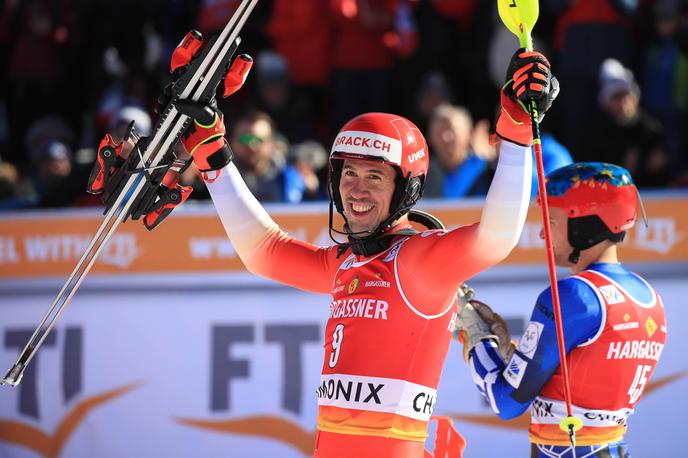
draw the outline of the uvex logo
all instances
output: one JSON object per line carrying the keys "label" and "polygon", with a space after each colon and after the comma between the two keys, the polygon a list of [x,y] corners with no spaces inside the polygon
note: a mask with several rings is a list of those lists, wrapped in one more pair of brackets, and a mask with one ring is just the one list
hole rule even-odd
{"label": "uvex logo", "polygon": [[412,163],[424,157],[425,156],[425,152],[424,149],[422,149],[414,153],[409,156],[409,162]]}
{"label": "uvex logo", "polygon": [[[47,433],[27,422],[12,420],[0,420],[0,441],[28,448],[45,458],[57,458],[70,438],[90,413],[107,403],[139,387],[142,383],[130,383],[99,393],[84,397],[79,396],[82,390],[82,329],[78,327],[67,327],[63,331],[56,329],[47,335],[40,352],[35,355],[30,366],[26,369],[22,382],[17,388],[19,392],[18,410],[21,415],[40,419],[36,381],[40,365],[39,360],[42,354],[50,354],[57,346],[58,339],[62,339],[62,387],[63,401],[67,406],[72,401],[78,399],[61,419],[52,435]],[[32,333],[30,330],[17,330],[7,329],[5,333],[5,347],[21,349]]]}

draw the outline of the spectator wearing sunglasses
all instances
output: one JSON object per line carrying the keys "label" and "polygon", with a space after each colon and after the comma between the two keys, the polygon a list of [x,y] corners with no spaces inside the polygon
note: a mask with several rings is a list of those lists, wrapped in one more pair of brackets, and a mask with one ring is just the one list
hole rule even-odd
{"label": "spectator wearing sunglasses", "polygon": [[294,185],[293,177],[299,177],[298,172],[291,170],[292,166],[287,163],[287,142],[279,137],[276,131],[274,122],[268,114],[257,110],[247,112],[236,120],[231,131],[230,145],[234,153],[234,161],[240,171],[252,193],[262,202],[276,202],[293,201],[289,196],[295,194],[290,192],[287,188]]}

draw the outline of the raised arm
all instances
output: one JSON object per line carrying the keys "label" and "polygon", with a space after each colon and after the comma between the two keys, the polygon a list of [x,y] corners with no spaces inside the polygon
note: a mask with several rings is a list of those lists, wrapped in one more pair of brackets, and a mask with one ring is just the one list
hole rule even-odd
{"label": "raised arm", "polygon": [[487,195],[479,223],[460,227],[450,231],[439,231],[429,237],[413,237],[399,253],[399,270],[401,276],[413,276],[422,280],[416,283],[426,285],[424,294],[445,294],[447,285],[457,285],[481,271],[499,262],[507,256],[518,242],[525,220],[529,204],[532,160],[530,148],[505,141],[501,145],[501,149],[495,175]]}
{"label": "raised arm", "polygon": [[415,238],[399,255],[401,275],[419,277],[426,290],[423,294],[446,294],[447,288],[456,288],[462,282],[483,270],[503,260],[517,244],[524,224],[529,203],[532,174],[532,162],[530,146],[533,142],[533,137],[531,120],[523,102],[535,100],[541,117],[550,108],[559,91],[558,82],[551,72],[547,59],[540,53],[519,50],[513,56],[507,71],[506,82],[501,92],[501,110],[496,122],[496,134],[501,139],[499,157],[496,172],[487,195],[480,222],[444,233],[438,233],[436,237]]}
{"label": "raised arm", "polygon": [[[191,123],[182,135],[182,144],[203,176],[225,230],[237,253],[249,271],[298,288],[314,292],[328,293],[331,288],[332,268],[337,260],[333,252],[292,238],[279,228],[248,189],[232,161],[234,157],[225,137],[226,131],[223,115],[213,97],[209,102],[200,102],[187,99],[174,99],[174,106],[181,113],[191,118]],[[252,58],[246,54],[234,59],[225,78],[224,97],[231,95],[242,86],[252,65]],[[179,75],[200,51],[199,40],[188,40],[184,39],[175,52],[171,69]],[[159,100],[158,112],[167,106],[173,93],[174,86],[169,87]]]}
{"label": "raised arm", "polygon": [[206,184],[225,230],[236,251],[248,270],[256,274],[305,290],[321,293],[329,293],[333,276],[332,268],[335,260],[332,250],[316,246],[295,239],[280,229],[252,194],[244,182],[234,164],[230,163],[221,172],[218,178]]}
{"label": "raised arm", "polygon": [[305,290],[321,293],[329,293],[335,257],[330,250],[293,239],[278,227],[249,190],[232,160],[233,155],[224,136],[225,128],[222,114],[213,106],[203,106],[194,102],[177,101],[177,110],[195,119],[194,124],[184,135],[182,142],[184,146],[193,156],[194,162],[202,174],[226,232],[237,253],[250,272]]}

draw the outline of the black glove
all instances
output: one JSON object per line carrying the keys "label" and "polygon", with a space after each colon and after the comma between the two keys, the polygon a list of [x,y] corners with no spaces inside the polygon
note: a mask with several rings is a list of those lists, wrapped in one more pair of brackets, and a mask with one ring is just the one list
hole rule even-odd
{"label": "black glove", "polygon": [[538,113],[538,122],[542,121],[547,110],[551,107],[559,92],[559,83],[552,73],[550,64],[544,55],[535,51],[528,51],[524,48],[520,48],[512,57],[507,70],[505,79],[506,83],[503,89],[506,96],[518,101],[525,107],[530,108],[530,100],[535,100]]}

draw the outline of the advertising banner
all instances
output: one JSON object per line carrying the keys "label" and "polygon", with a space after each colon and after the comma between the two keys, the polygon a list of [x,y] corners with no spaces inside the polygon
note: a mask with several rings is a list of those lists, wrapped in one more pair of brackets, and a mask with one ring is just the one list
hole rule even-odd
{"label": "advertising banner", "polygon": [[[147,232],[140,221],[129,221],[119,227],[104,249],[92,272],[94,275],[191,272],[243,272],[243,267],[226,235],[211,203],[195,207],[189,205],[178,209],[152,233]],[[103,219],[99,211],[91,209],[71,212],[16,213],[0,215],[0,279],[62,277],[69,274],[85,250]],[[688,196],[663,196],[645,198],[648,217],[648,227],[639,221],[629,233],[621,249],[626,262],[659,261],[663,262],[688,261]],[[325,203],[293,206],[285,205],[267,206],[269,213],[282,228],[295,237],[320,245],[332,245],[327,228],[327,207]],[[538,207],[534,205],[531,209],[518,246],[503,263],[515,265],[543,265],[545,258],[543,248],[545,243],[540,239],[541,219]],[[468,202],[427,202],[420,208],[435,214],[450,228],[479,221],[482,201],[478,199]]]}

